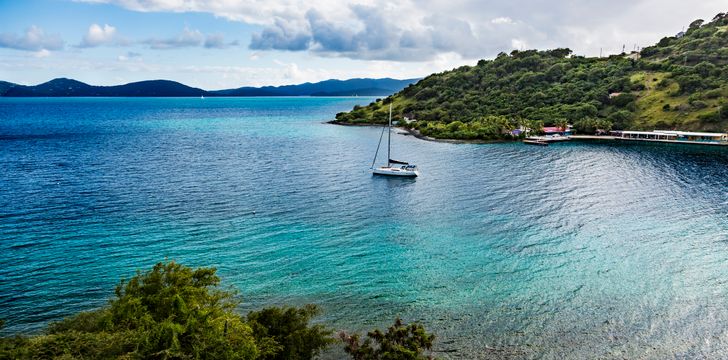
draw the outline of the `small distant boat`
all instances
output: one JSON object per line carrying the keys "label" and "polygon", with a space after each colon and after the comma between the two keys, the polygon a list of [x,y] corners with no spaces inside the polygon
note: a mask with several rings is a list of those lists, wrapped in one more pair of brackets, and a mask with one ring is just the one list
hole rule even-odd
{"label": "small distant boat", "polygon": [[[401,177],[417,177],[419,173],[416,165],[401,161],[391,159],[391,135],[392,113],[392,106],[390,103],[389,116],[389,121],[388,126],[384,127],[382,131],[373,162],[371,168],[374,175],[394,176]],[[387,165],[376,168],[374,168],[374,164],[376,163],[378,152],[380,148],[385,128],[388,133],[388,140]]]}
{"label": "small distant boat", "polygon": [[572,137],[568,136],[563,136],[558,134],[554,135],[536,136],[528,137],[522,141],[523,143],[531,145],[548,146],[550,143],[555,142],[570,141]]}
{"label": "small distant boat", "polygon": [[205,99],[204,95],[202,95],[201,94],[200,99]]}
{"label": "small distant boat", "polygon": [[524,141],[523,139],[523,143],[528,145],[547,146],[550,144],[546,141],[538,140],[525,139]]}

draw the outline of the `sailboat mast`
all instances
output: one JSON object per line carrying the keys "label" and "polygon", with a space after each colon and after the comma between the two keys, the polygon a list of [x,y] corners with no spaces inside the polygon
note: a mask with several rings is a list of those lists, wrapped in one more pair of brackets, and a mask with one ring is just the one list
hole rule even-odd
{"label": "sailboat mast", "polygon": [[391,134],[392,114],[392,105],[390,102],[389,112],[389,116],[388,135],[388,153],[387,157],[388,161],[387,162],[387,166],[389,167],[391,166],[390,162],[391,156],[390,151],[391,153]]}

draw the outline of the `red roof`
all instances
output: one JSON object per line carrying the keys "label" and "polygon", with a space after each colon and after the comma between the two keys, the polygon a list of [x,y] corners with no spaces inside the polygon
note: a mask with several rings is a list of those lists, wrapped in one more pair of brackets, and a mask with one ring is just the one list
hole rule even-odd
{"label": "red roof", "polygon": [[544,126],[543,131],[547,133],[552,132],[562,132],[566,131],[562,128],[560,127],[545,127]]}

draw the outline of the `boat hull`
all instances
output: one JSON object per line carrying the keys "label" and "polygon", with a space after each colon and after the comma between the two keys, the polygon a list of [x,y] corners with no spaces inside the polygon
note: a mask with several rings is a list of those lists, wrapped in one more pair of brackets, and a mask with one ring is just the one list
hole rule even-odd
{"label": "boat hull", "polygon": [[524,140],[523,143],[529,145],[543,146],[547,146],[549,145],[548,142],[536,140]]}
{"label": "boat hull", "polygon": [[404,170],[400,168],[392,168],[380,167],[382,168],[377,168],[372,171],[374,175],[390,176],[397,177],[417,177],[419,174],[417,170]]}

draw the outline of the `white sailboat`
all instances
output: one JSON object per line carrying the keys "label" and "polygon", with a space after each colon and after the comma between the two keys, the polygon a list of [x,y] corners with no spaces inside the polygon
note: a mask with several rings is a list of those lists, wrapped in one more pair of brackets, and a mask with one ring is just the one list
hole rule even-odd
{"label": "white sailboat", "polygon": [[[390,104],[389,113],[389,121],[387,127],[383,128],[372,165],[371,167],[373,174],[378,175],[404,177],[417,177],[419,173],[416,165],[401,161],[391,159],[391,135],[392,113],[392,104]],[[387,165],[375,168],[374,167],[381,144],[385,128],[387,130],[388,138]]]}

